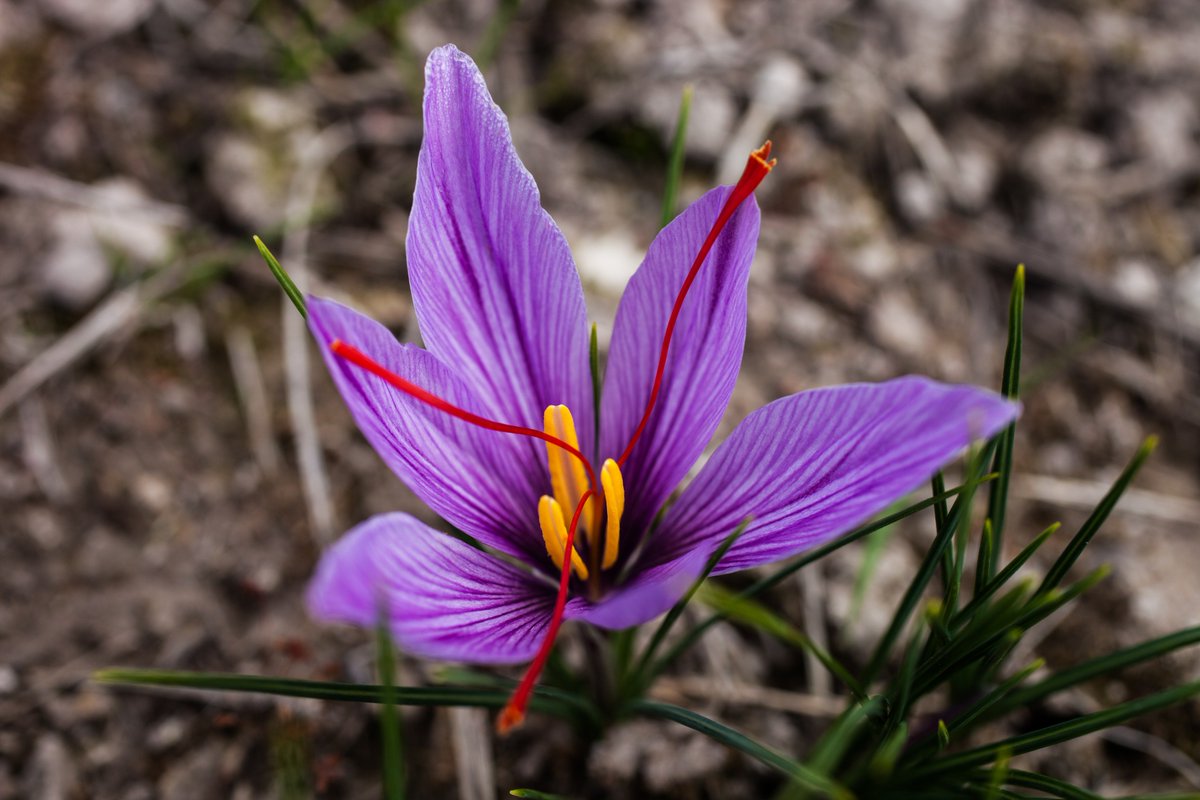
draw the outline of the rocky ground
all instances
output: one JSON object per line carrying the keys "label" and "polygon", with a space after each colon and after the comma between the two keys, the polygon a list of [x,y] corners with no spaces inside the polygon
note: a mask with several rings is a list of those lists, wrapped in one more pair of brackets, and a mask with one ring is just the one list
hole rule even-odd
{"label": "rocky ground", "polygon": [[[1008,283],[1018,260],[1029,266],[1025,417],[1018,440],[1013,539],[1020,542],[1054,519],[1077,525],[1145,435],[1159,433],[1164,443],[1087,559],[1114,565],[1114,575],[1029,648],[1058,666],[1198,622],[1200,483],[1200,17],[1190,0],[873,0],[406,2],[402,0],[38,0],[0,0],[0,647],[0,798],[378,797],[378,736],[368,709],[269,699],[109,691],[87,681],[92,670],[112,664],[370,679],[372,653],[365,633],[321,627],[306,619],[301,594],[320,548],[368,514],[399,508],[427,515],[360,438],[249,240],[261,233],[299,277],[415,338],[404,272],[404,238],[420,135],[420,64],[430,48],[450,40],[479,57],[548,207],[571,241],[603,339],[618,295],[656,229],[667,145],[684,84],[694,87],[684,198],[736,176],[746,152],[770,135],[781,163],[759,194],[765,223],[751,285],[747,355],[728,425],[770,398],[812,386],[921,372],[946,380],[997,384]],[[414,796],[484,798],[522,784],[589,797],[754,797],[771,777],[699,736],[644,721],[622,727],[589,753],[542,720],[506,741],[493,741],[487,716],[473,711],[407,713]],[[661,692],[799,755],[835,705],[830,684],[795,657],[746,630],[722,627]],[[774,597],[788,615],[853,663],[886,621],[928,538],[927,523],[893,538],[859,608],[853,588],[863,551],[854,548],[803,573]],[[1197,706],[1155,716],[1029,761],[1100,792],[1200,788]],[[1085,689],[1038,713],[1052,720],[1200,676],[1200,658],[1189,654]],[[405,680],[419,681],[431,666],[405,661]]]}

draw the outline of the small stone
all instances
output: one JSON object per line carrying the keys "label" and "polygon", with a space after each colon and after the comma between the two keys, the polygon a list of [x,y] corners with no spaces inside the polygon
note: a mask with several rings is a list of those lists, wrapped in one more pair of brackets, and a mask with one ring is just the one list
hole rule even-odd
{"label": "small stone", "polygon": [[15,669],[9,665],[5,664],[0,666],[0,695],[6,695],[11,694],[16,691],[20,684],[19,677]]}
{"label": "small stone", "polygon": [[1112,283],[1113,287],[1123,299],[1145,307],[1151,307],[1160,299],[1162,288],[1158,274],[1152,266],[1143,259],[1131,259],[1118,264]]}
{"label": "small stone", "polygon": [[100,243],[86,222],[86,215],[72,210],[70,218],[76,220],[76,224],[66,224],[64,214],[54,226],[58,235],[44,259],[40,277],[43,288],[51,299],[72,310],[81,310],[95,303],[111,284],[113,277],[112,268]]}
{"label": "small stone", "polygon": [[188,730],[188,723],[181,717],[170,717],[157,725],[152,729],[146,738],[146,744],[153,752],[161,752],[169,749],[177,745],[184,740]]}
{"label": "small stone", "polygon": [[941,216],[945,207],[945,198],[941,187],[927,174],[914,170],[909,170],[897,175],[895,181],[895,196],[897,205],[907,221],[914,225],[926,224]]}
{"label": "small stone", "polygon": [[[92,187],[104,208],[88,212],[88,221],[99,241],[139,264],[152,266],[163,263],[170,257],[174,244],[171,228],[153,214],[138,211],[152,208],[153,200],[140,184],[127,178],[117,177],[98,182]],[[171,210],[167,215],[174,221],[183,222],[183,212]]]}
{"label": "small stone", "polygon": [[41,736],[36,743],[32,757],[27,764],[23,778],[23,791],[22,796],[31,800],[68,800],[77,794],[77,776],[68,749],[60,737],[52,733],[46,733]]}
{"label": "small stone", "polygon": [[163,800],[187,800],[200,797],[221,797],[223,782],[220,769],[221,757],[221,745],[217,742],[210,742],[195,748],[186,750],[178,762],[169,767],[159,781],[159,797]]}
{"label": "small stone", "polygon": [[1194,140],[1197,122],[1197,108],[1190,94],[1178,91],[1164,91],[1141,97],[1134,103],[1130,112],[1139,148],[1148,159],[1164,169],[1176,169],[1185,166],[1191,159],[1195,150]]}
{"label": "small stone", "polygon": [[645,251],[639,248],[631,235],[622,231],[613,231],[593,234],[577,239],[574,244],[574,255],[580,275],[598,289],[613,296],[620,296],[645,255]]}
{"label": "small stone", "polygon": [[928,354],[934,335],[928,322],[907,296],[894,290],[886,292],[871,308],[868,326],[872,336],[882,345],[895,352],[905,356],[917,358]]}
{"label": "small stone", "polygon": [[1111,160],[1108,145],[1103,139],[1078,129],[1062,127],[1054,127],[1037,136],[1026,148],[1022,161],[1027,172],[1036,180],[1051,187],[1058,186],[1083,174],[1097,172]]}
{"label": "small stone", "polygon": [[133,493],[137,500],[149,510],[159,512],[165,510],[172,501],[172,491],[168,482],[160,476],[148,473],[142,473],[135,478],[132,485]]}
{"label": "small stone", "polygon": [[105,0],[101,3],[94,0],[41,0],[41,11],[57,21],[91,37],[103,38],[115,35],[131,29],[147,17],[154,8],[155,0]]}

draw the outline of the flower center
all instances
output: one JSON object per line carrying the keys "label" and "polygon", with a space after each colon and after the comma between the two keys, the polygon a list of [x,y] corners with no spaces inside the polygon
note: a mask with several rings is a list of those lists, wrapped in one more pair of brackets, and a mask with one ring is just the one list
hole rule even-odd
{"label": "flower center", "polygon": [[[615,564],[619,550],[620,519],[624,509],[624,485],[619,465],[612,459],[605,460],[600,473],[600,492],[594,492],[583,502],[584,493],[596,488],[590,485],[583,463],[567,450],[547,440],[546,447],[553,496],[541,496],[538,506],[538,516],[543,537],[549,556],[557,568],[562,569],[566,551],[567,516],[583,503],[579,526],[587,546],[591,568],[590,572],[576,547],[571,550],[571,563],[574,574],[586,582],[592,576],[594,589],[598,590],[598,571],[609,569]],[[553,405],[546,408],[544,414],[544,433],[579,450],[578,438],[573,418],[566,405]],[[607,524],[602,525],[602,511]],[[604,506],[601,510],[601,496]]]}

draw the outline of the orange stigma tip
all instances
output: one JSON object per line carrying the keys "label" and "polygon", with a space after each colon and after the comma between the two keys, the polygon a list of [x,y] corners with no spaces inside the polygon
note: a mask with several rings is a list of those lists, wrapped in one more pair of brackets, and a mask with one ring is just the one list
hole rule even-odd
{"label": "orange stigma tip", "polygon": [[776,159],[766,160],[769,158],[772,148],[772,142],[768,139],[761,147],[751,152],[751,158],[759,162],[768,170],[772,169],[777,163]]}
{"label": "orange stigma tip", "polygon": [[498,717],[496,723],[496,729],[498,734],[502,736],[509,734],[511,731],[523,724],[525,716],[524,711],[515,707],[514,703],[510,702],[502,711]]}

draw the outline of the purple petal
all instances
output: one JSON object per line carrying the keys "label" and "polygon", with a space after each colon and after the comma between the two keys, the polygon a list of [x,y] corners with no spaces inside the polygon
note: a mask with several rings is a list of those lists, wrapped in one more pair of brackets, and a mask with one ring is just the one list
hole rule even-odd
{"label": "purple petal", "polygon": [[647,550],[647,564],[657,564],[680,558],[697,549],[709,553],[749,515],[753,522],[717,566],[714,575],[739,570],[790,556],[843,534],[928,480],[934,472],[972,441],[992,436],[1014,419],[1020,407],[994,393],[977,387],[948,385],[912,375],[880,384],[857,384],[813,390],[777,400],[749,416],[720,447],[666,515]]}
{"label": "purple petal", "polygon": [[384,326],[335,302],[309,297],[309,325],[321,348],[330,372],[358,426],[382,458],[410,489],[444,519],[487,544],[540,564],[546,561],[536,514],[538,495],[550,486],[543,458],[526,438],[479,428],[450,416],[408,396],[376,376],[335,356],[327,346],[337,338],[359,349],[386,368],[450,402],[475,413],[484,413],[483,400],[434,356],[414,346],[400,344]]}
{"label": "purple petal", "polygon": [[577,423],[583,452],[592,452],[594,416],[587,348],[586,315],[582,288],[564,237],[541,205],[537,187],[513,148],[506,118],[492,100],[474,62],[451,45],[432,52],[426,65],[425,130],[407,242],[409,275],[417,318],[426,346],[475,390],[488,414],[501,421],[539,428],[547,405],[562,403],[570,408]]}
{"label": "purple petal", "polygon": [[443,533],[439,533],[406,514],[394,513],[374,517],[355,528],[323,554],[307,595],[310,612],[319,619],[373,627],[382,612],[386,614],[398,644],[404,650],[426,658],[483,663],[517,663],[532,658],[547,631],[554,600],[553,591],[508,564]]}
{"label": "purple petal", "polygon": [[571,598],[566,607],[565,618],[580,619],[603,628],[618,630],[641,624],[661,614],[674,605],[702,572],[709,555],[708,551],[694,551],[681,557],[642,571],[624,585],[613,591],[596,604],[582,597]]}
{"label": "purple petal", "polygon": [[[738,210],[718,239],[685,300],[670,349],[661,391],[654,412],[623,470],[628,495],[623,527],[644,531],[659,508],[705,448],[723,415],[734,387],[743,352],[746,326],[748,276],[759,229],[759,212],[753,198]],[[616,317],[602,397],[601,457],[619,457],[641,419],[651,391],[666,325],[680,287],[731,189],[722,186],[707,193],[659,233],[623,295]]]}

